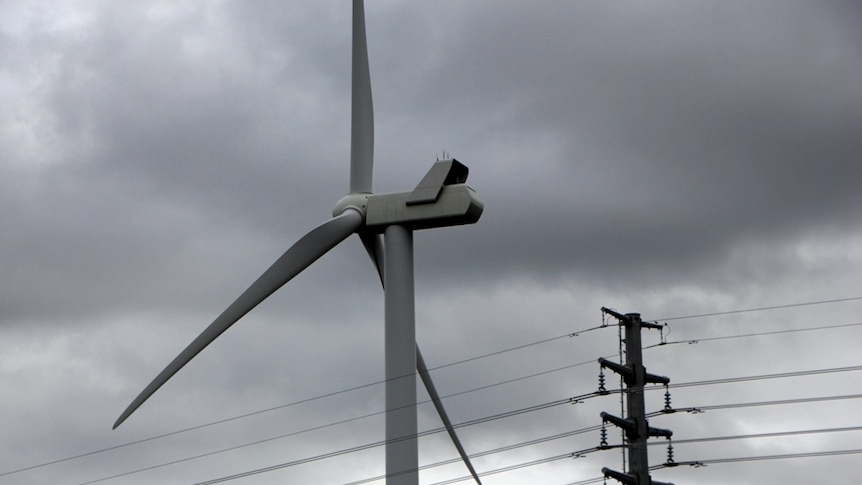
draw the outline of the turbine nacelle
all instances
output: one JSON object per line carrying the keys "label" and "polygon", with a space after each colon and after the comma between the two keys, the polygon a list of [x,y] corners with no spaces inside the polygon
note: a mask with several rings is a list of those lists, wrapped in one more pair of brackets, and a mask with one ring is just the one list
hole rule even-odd
{"label": "turbine nacelle", "polygon": [[333,211],[333,216],[338,216],[348,209],[353,209],[364,216],[365,227],[374,232],[382,233],[387,226],[398,225],[414,230],[477,223],[485,207],[474,190],[464,184],[468,174],[468,168],[455,159],[449,159],[436,162],[412,192],[406,192],[382,194],[356,193],[348,194],[337,203]]}
{"label": "turbine nacelle", "polygon": [[443,186],[436,200],[430,203],[414,204],[409,203],[413,192],[409,192],[373,195],[368,200],[365,224],[367,228],[375,232],[383,232],[387,226],[398,225],[414,230],[448,226],[471,224],[478,221],[483,211],[483,204],[474,190],[464,184]]}

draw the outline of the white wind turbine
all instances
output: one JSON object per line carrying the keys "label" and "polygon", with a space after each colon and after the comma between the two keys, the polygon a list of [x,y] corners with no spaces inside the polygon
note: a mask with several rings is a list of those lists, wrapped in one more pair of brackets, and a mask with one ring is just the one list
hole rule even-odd
{"label": "white wind turbine", "polygon": [[418,485],[418,465],[415,367],[419,373],[448,432],[475,481],[481,483],[443,407],[415,341],[413,253],[413,230],[475,223],[482,213],[483,205],[473,190],[464,185],[469,170],[455,159],[436,162],[412,192],[373,194],[371,190],[374,136],[372,98],[366,41],[363,1],[353,0],[350,192],[336,204],[332,218],[312,230],[293,245],[171,362],[132,402],[114,423],[115,429],[189,361],[243,316],[319,258],[352,234],[358,234],[375,265],[385,288],[385,346],[386,466],[387,483],[401,485]]}

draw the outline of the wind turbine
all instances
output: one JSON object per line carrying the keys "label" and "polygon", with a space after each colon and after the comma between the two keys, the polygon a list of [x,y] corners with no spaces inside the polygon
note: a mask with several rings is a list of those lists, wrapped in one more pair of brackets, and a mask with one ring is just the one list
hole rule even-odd
{"label": "wind turbine", "polygon": [[374,143],[373,111],[366,39],[363,0],[353,0],[350,192],[335,205],[332,218],[312,230],[296,242],[169,364],[131,403],[115,422],[115,429],[179,370],[239,319],[326,253],[354,233],[358,234],[376,267],[385,291],[385,345],[386,465],[387,483],[395,485],[418,485],[418,463],[415,367],[419,374],[454,444],[476,482],[481,482],[452,426],[415,341],[413,230],[476,223],[483,212],[483,204],[472,189],[465,185],[469,169],[455,159],[437,161],[412,192],[372,194],[373,147]]}

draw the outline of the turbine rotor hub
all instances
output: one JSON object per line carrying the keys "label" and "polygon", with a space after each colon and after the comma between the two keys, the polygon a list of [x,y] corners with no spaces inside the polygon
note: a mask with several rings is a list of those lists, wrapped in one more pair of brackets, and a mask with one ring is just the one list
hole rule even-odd
{"label": "turbine rotor hub", "polygon": [[336,217],[344,213],[345,210],[350,209],[358,211],[364,218],[366,215],[368,199],[373,194],[367,193],[350,193],[338,201],[335,206],[332,213],[333,217]]}

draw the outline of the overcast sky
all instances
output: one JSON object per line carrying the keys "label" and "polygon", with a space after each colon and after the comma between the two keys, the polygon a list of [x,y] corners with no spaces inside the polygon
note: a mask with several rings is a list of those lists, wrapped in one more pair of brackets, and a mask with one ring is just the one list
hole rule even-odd
{"label": "overcast sky", "polygon": [[[855,2],[748,2],[484,1],[414,2],[370,1],[366,14],[376,127],[374,190],[410,191],[444,151],[470,167],[469,183],[486,204],[476,225],[419,232],[415,235],[417,337],[430,368],[541,341],[551,341],[439,369],[432,374],[457,424],[596,391],[599,357],[618,355],[616,326],[555,339],[602,324],[602,305],[669,324],[669,343],[643,352],[648,370],[680,383],[860,365],[862,290],[862,8]],[[383,293],[358,237],[349,238],[225,333],[115,431],[110,425],[138,392],[293,242],[327,217],[348,186],[351,9],[348,1],[3,1],[0,5],[0,293],[0,484],[88,483],[135,484],[200,482],[383,440],[383,385],[373,385],[213,426],[48,465],[60,460],[383,380]],[[754,406],[655,417],[650,424],[672,429],[676,440],[859,426],[857,399]],[[652,479],[680,484],[849,483],[858,480],[858,455],[718,464],[655,470]],[[466,451],[479,453],[600,424],[599,412],[621,413],[616,394],[461,428]],[[858,371],[672,389],[673,405],[679,408],[861,394]],[[674,459],[685,461],[859,449],[859,431],[674,445]],[[234,483],[349,483],[383,474],[382,447],[237,479]],[[602,466],[625,469],[616,449],[490,475],[484,483],[561,485],[600,476]],[[474,459],[480,473],[595,447],[600,435],[595,431]],[[420,438],[420,465],[457,457],[444,433]],[[465,476],[467,469],[457,464],[422,471],[423,485]],[[188,458],[325,425],[329,427],[192,460]],[[441,426],[431,405],[419,406],[421,431]],[[840,299],[846,301],[737,313],[731,311]],[[646,393],[649,412],[663,408],[663,391]],[[650,464],[665,462],[664,444],[651,448]],[[652,329],[642,339],[650,347],[663,337]],[[609,430],[609,444],[620,443],[619,431]]]}

